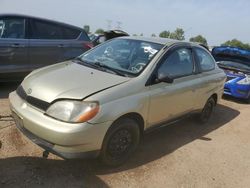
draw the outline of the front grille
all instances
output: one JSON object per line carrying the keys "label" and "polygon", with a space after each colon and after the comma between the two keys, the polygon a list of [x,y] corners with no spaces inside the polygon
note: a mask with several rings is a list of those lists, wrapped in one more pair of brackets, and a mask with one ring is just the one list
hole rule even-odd
{"label": "front grille", "polygon": [[17,90],[16,91],[19,96],[20,97],[28,103],[33,106],[44,111],[46,111],[49,106],[49,103],[46,102],[31,96],[27,95],[27,94],[21,85],[17,88]]}

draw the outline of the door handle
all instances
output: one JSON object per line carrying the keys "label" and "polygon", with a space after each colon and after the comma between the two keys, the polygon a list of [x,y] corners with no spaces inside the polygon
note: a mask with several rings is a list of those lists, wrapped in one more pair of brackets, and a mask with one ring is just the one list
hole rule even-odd
{"label": "door handle", "polygon": [[56,47],[62,48],[67,47],[67,46],[68,45],[60,44]]}
{"label": "door handle", "polygon": [[15,43],[17,44],[12,44],[11,47],[14,48],[22,48],[26,46],[24,45],[19,44]]}

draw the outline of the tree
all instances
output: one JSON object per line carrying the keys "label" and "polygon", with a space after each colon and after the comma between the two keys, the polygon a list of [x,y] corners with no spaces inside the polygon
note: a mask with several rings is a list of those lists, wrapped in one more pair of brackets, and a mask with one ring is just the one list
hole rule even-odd
{"label": "tree", "polygon": [[143,33],[141,33],[140,36],[143,36]]}
{"label": "tree", "polygon": [[166,38],[174,39],[179,40],[185,40],[184,34],[184,30],[181,28],[175,28],[177,29],[173,32],[167,31],[168,30],[162,31],[159,35],[159,37]]}
{"label": "tree", "polygon": [[196,35],[198,36],[192,37],[188,40],[191,42],[197,42],[203,44],[207,46],[208,45],[207,42],[206,38],[201,35]]}
{"label": "tree", "polygon": [[83,29],[85,30],[88,35],[90,32],[90,26],[88,25],[84,25]]}
{"label": "tree", "polygon": [[159,37],[164,38],[169,38],[170,34],[170,31],[164,30],[166,31],[162,31],[159,35]]}
{"label": "tree", "polygon": [[169,38],[179,40],[185,40],[184,34],[184,30],[181,28],[176,28],[176,30],[174,32],[170,33],[170,34]]}
{"label": "tree", "polygon": [[152,37],[156,37],[156,34],[153,33],[151,36]]}
{"label": "tree", "polygon": [[232,39],[232,40],[227,41],[224,43],[220,45],[223,46],[227,46],[238,47],[244,49],[250,50],[250,44],[246,43],[244,43],[241,41],[236,39]]}
{"label": "tree", "polygon": [[96,30],[95,33],[98,34],[103,34],[104,32],[104,30],[100,28]]}

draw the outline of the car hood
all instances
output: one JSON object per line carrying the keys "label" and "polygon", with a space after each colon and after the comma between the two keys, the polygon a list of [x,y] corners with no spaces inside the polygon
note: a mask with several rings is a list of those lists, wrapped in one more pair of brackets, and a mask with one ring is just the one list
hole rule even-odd
{"label": "car hood", "polygon": [[28,95],[47,102],[49,103],[55,100],[60,98],[69,99],[82,99],[87,97],[93,94],[128,81],[131,78],[124,77],[90,68],[76,63],[70,62],[65,62],[59,64],[43,68],[39,70],[33,72],[28,76],[25,79],[22,84],[23,89]]}

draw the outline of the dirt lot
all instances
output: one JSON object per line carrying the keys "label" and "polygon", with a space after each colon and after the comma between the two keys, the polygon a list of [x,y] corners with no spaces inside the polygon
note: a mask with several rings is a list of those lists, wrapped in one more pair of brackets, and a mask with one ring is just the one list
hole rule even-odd
{"label": "dirt lot", "polygon": [[[250,105],[248,105],[228,98],[221,101],[217,107],[213,117],[210,122],[203,126],[196,123],[195,118],[190,118],[147,134],[141,144],[137,153],[124,165],[118,168],[112,169],[108,169],[100,166],[97,162],[92,160],[88,161],[65,161],[51,154],[48,159],[42,159],[42,150],[28,140],[18,132],[12,121],[4,120],[0,120],[0,140],[2,144],[0,151],[0,187],[199,187],[197,188],[206,187],[250,187]],[[16,84],[0,85],[0,115],[9,113],[7,96],[10,91],[15,89]]]}

